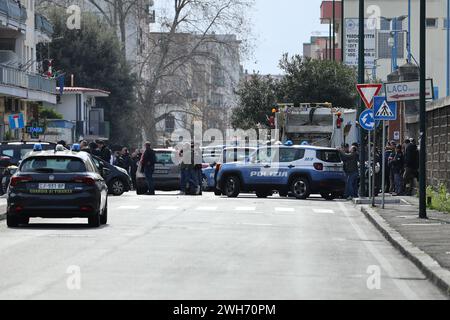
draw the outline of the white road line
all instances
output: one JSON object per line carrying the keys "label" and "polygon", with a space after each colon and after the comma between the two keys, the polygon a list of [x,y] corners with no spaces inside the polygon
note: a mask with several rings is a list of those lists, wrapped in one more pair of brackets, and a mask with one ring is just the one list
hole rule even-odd
{"label": "white road line", "polygon": [[171,211],[172,209],[172,211],[180,209],[178,208],[180,207],[172,206],[159,206],[161,207],[157,207],[156,210],[169,211]]}
{"label": "white road line", "polygon": [[235,211],[254,211],[257,209],[254,207],[237,207],[236,206]]}
{"label": "white road line", "polygon": [[410,224],[402,224],[402,226],[441,226],[444,224],[440,223],[428,223],[430,224],[422,223],[412,223]]}
{"label": "white road line", "polygon": [[217,207],[199,207],[194,210],[198,211],[215,211],[219,208]]}
{"label": "white road line", "polygon": [[328,209],[313,209],[314,214],[315,213],[324,214],[333,214],[335,213],[334,210]]}
{"label": "white road line", "polygon": [[277,212],[295,212],[295,209],[294,208],[280,207],[276,207],[275,210]]}
{"label": "white road line", "polygon": [[[380,252],[374,245],[370,242],[365,241],[364,244],[369,251],[375,258],[388,275],[389,277],[394,278],[396,273],[394,268],[391,264]],[[354,220],[350,215],[348,211],[345,207],[343,203],[339,202],[338,205],[347,218],[351,225],[358,235],[359,239],[368,239],[364,231],[357,224]],[[406,282],[392,279],[394,283],[397,287],[404,295],[407,299],[412,300],[417,300],[418,298],[416,294]]]}
{"label": "white road line", "polygon": [[253,226],[273,226],[273,224],[266,224],[250,223],[237,223],[237,225]]}
{"label": "white road line", "polygon": [[117,208],[120,210],[135,210],[140,208],[140,206],[121,206]]}

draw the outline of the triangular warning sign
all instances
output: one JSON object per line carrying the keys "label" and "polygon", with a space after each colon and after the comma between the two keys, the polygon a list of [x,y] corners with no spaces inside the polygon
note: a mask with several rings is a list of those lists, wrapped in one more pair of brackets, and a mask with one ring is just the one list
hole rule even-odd
{"label": "triangular warning sign", "polygon": [[382,84],[357,84],[357,89],[363,101],[367,108],[371,109],[373,105],[373,101],[374,97],[378,95],[382,88]]}
{"label": "triangular warning sign", "polygon": [[383,118],[387,117],[391,118],[395,116],[389,105],[386,101],[384,101],[380,108],[377,112],[375,116],[376,118],[379,117],[383,117]]}

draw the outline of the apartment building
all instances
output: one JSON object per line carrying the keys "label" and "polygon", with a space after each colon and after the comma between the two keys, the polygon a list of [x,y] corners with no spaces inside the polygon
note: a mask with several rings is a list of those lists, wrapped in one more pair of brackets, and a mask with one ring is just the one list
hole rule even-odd
{"label": "apartment building", "polygon": [[[213,34],[208,36],[208,40],[202,40],[199,48],[195,50],[195,55],[190,58],[182,65],[161,80],[158,89],[159,95],[163,100],[157,105],[156,116],[165,118],[156,125],[159,146],[165,145],[175,130],[180,129],[192,130],[193,121],[201,121],[204,129],[214,128],[225,131],[229,126],[229,121],[232,109],[238,105],[238,99],[235,92],[243,75],[243,71],[240,60],[240,42],[235,35],[223,35]],[[167,61],[179,59],[200,41],[198,35],[179,33],[171,40],[173,44]],[[152,43],[157,43],[167,35],[163,33],[151,33]],[[159,56],[159,50],[156,46],[152,52],[155,57]]]}
{"label": "apartment building", "polygon": [[43,103],[56,104],[56,81],[42,76],[38,71],[39,62],[36,56],[36,47],[38,43],[49,42],[53,31],[52,27],[46,18],[36,13],[34,0],[28,0],[21,2],[13,0],[0,0],[0,141],[6,138],[15,139],[30,138],[22,129],[11,129],[8,119],[11,114],[22,114],[25,124],[38,120],[38,106]]}

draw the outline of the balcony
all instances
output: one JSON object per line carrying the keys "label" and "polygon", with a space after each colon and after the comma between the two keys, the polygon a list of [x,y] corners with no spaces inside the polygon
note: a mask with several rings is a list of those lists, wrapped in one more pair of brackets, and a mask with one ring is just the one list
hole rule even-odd
{"label": "balcony", "polygon": [[48,41],[50,41],[51,37],[52,36],[54,31],[53,26],[48,20],[47,18],[39,14],[35,14],[35,30],[41,34]]}
{"label": "balcony", "polygon": [[2,25],[11,28],[15,30],[19,30],[24,33],[26,28],[27,12],[26,8],[22,6],[17,2],[13,0],[0,0],[0,21]]}
{"label": "balcony", "polygon": [[51,103],[56,103],[56,80],[47,79],[37,74],[28,73],[15,68],[0,65],[0,95],[8,95],[30,100],[35,101],[43,101]]}

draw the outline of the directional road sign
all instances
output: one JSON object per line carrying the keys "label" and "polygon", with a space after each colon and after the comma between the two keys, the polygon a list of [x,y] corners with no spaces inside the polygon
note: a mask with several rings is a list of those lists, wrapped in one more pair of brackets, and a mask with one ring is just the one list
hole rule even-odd
{"label": "directional road sign", "polygon": [[374,100],[374,114],[375,120],[378,120],[393,121],[397,120],[397,103],[395,102],[387,102],[385,97],[375,97]]}
{"label": "directional road sign", "polygon": [[[415,100],[419,100],[420,96],[420,81],[408,81],[406,82],[399,82],[387,83],[385,84],[386,98],[388,102],[408,101]],[[426,82],[426,99],[431,100],[434,98],[434,94],[433,81],[429,78]]]}
{"label": "directional road sign", "polygon": [[358,92],[367,108],[371,109],[373,105],[373,101],[374,97],[378,95],[382,88],[382,84],[358,84],[357,87]]}
{"label": "directional road sign", "polygon": [[359,120],[359,122],[362,128],[368,131],[373,131],[375,128],[375,123],[374,112],[372,109],[368,109],[361,113]]}

